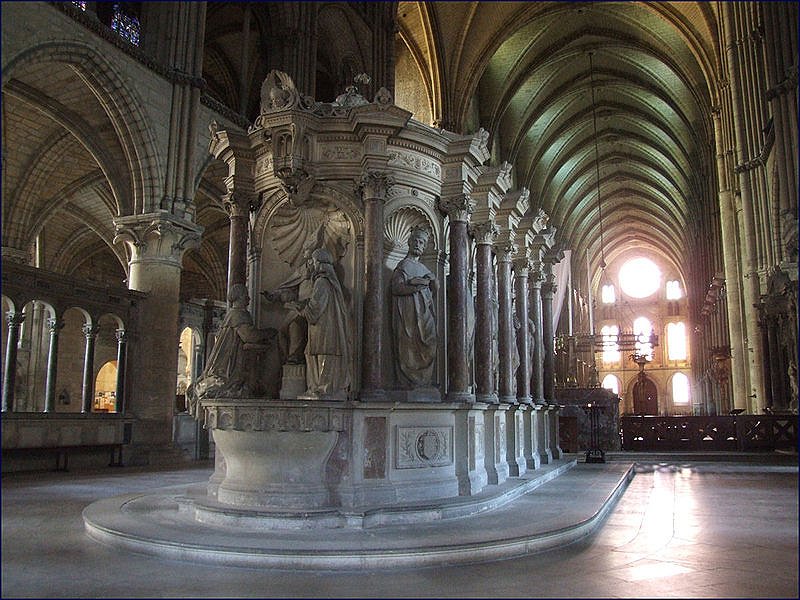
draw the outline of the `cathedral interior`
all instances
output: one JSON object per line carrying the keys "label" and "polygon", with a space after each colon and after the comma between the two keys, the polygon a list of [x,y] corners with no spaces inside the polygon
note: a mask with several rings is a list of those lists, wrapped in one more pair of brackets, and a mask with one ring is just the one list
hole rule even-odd
{"label": "cathedral interior", "polygon": [[[655,450],[630,427],[699,428],[682,443],[732,450],[784,441],[796,457],[798,396],[798,5],[783,2],[75,2],[2,3],[2,401],[4,474],[44,468],[111,464],[141,467],[212,460],[208,497],[237,506],[362,507],[369,503],[403,504],[485,494],[526,473],[571,466],[570,457],[588,451],[586,399],[609,408],[602,435],[608,450]],[[286,452],[299,461],[278,476],[243,457],[254,453],[278,462]],[[322,322],[312,308],[323,294],[330,311]],[[214,505],[197,501],[206,519],[222,519]],[[280,431],[282,447],[253,440]],[[317,454],[289,435],[323,444]]]}

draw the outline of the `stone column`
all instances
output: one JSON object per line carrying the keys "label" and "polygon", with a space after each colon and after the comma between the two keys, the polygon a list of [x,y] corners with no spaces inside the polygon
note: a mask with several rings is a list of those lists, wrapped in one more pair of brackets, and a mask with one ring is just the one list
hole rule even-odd
{"label": "stone column", "polygon": [[125,413],[125,394],[127,343],[127,332],[123,329],[118,329],[115,333],[118,342],[117,355],[117,375],[115,396],[116,394],[115,411],[118,413]]}
{"label": "stone column", "polygon": [[498,298],[499,302],[498,323],[499,379],[498,383],[499,401],[505,403],[513,403],[517,400],[514,391],[514,377],[513,362],[514,346],[512,292],[513,279],[512,274],[512,257],[518,248],[512,244],[506,244],[497,248],[498,264]]}
{"label": "stone column", "polygon": [[228,294],[234,284],[247,284],[248,246],[248,231],[249,211],[251,203],[250,195],[242,192],[229,192],[222,200],[230,219],[230,227],[228,261],[228,283],[227,288]]}
{"label": "stone column", "polygon": [[514,260],[516,295],[516,315],[520,325],[517,334],[517,345],[520,363],[517,372],[517,388],[516,392],[517,400],[520,404],[531,404],[530,387],[530,353],[528,335],[528,275],[531,264],[526,254]]}
{"label": "stone column", "polygon": [[532,395],[535,402],[539,404],[544,403],[544,387],[543,364],[544,351],[542,298],[541,291],[543,277],[540,267],[531,272],[529,276],[530,300],[530,307],[531,317],[534,324],[534,347],[532,351]]}
{"label": "stone column", "polygon": [[[177,363],[176,341],[178,337],[181,264],[184,251],[199,245],[201,227],[163,212],[122,217],[115,220],[117,234],[115,240],[125,242],[129,251],[129,288],[149,294],[139,305],[138,322],[147,324],[137,330],[135,352],[125,353],[124,362],[130,362],[131,371],[143,374],[129,396],[123,398],[124,410],[135,412],[139,420],[131,449],[136,461],[147,464],[150,455],[171,445]],[[118,363],[118,372],[123,372],[126,366]]]}
{"label": "stone column", "polygon": [[555,353],[553,323],[553,298],[556,287],[554,275],[550,272],[545,274],[545,280],[542,284],[541,292],[542,302],[542,320],[543,352],[543,390],[545,402],[555,402]]}
{"label": "stone column", "polygon": [[473,200],[465,193],[455,197],[439,199],[439,209],[449,217],[450,269],[447,283],[448,333],[447,346],[448,400],[452,402],[474,402],[474,397],[469,390],[469,358],[467,354],[467,314],[468,240],[468,223],[475,204]]}
{"label": "stone column", "polygon": [[556,405],[550,405],[547,413],[549,420],[549,439],[548,446],[553,460],[557,460],[563,457],[563,451],[560,447],[560,435],[559,418],[560,406]]}
{"label": "stone column", "polygon": [[8,331],[3,382],[2,412],[13,412],[14,408],[14,392],[16,375],[17,351],[20,329],[25,317],[24,313],[13,313],[9,312],[6,317],[7,319]]}
{"label": "stone column", "polygon": [[476,254],[477,290],[474,354],[476,393],[476,402],[497,403],[497,397],[495,390],[492,347],[493,327],[493,297],[494,293],[493,244],[499,232],[499,228],[492,219],[486,222],[471,224],[470,231],[477,243]]}
{"label": "stone column", "polygon": [[92,404],[94,393],[94,359],[95,343],[99,328],[96,324],[85,324],[82,330],[86,338],[82,389],[82,398],[81,413],[90,413],[92,409]]}
{"label": "stone column", "polygon": [[362,176],[359,186],[362,194],[365,210],[364,253],[364,288],[363,311],[361,400],[381,400],[385,395],[382,369],[384,320],[386,312],[384,302],[383,261],[383,208],[388,190],[394,183],[393,177],[386,172],[367,170]]}
{"label": "stone column", "polygon": [[46,322],[50,336],[48,354],[47,371],[45,393],[45,403],[44,412],[55,412],[55,392],[57,373],[58,343],[59,332],[64,326],[64,322],[56,318],[49,318]]}

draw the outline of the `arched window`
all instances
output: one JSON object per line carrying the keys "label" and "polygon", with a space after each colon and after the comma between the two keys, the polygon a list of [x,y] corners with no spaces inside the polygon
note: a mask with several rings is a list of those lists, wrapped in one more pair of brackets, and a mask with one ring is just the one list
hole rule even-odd
{"label": "arched window", "polygon": [[601,297],[603,304],[612,304],[616,301],[616,297],[615,288],[613,284],[612,284],[602,286]]}
{"label": "arched window", "polygon": [[672,391],[673,403],[677,405],[685,405],[689,403],[690,399],[690,389],[688,377],[684,374],[679,372],[674,375],[672,379]]}
{"label": "arched window", "polygon": [[95,382],[95,395],[92,410],[95,412],[116,412],[116,396],[117,374],[118,369],[116,360],[111,360],[102,365],[98,372]]}
{"label": "arched window", "polygon": [[615,325],[606,325],[601,328],[603,351],[602,359],[604,363],[609,363],[618,362],[620,359],[619,347],[617,341],[617,337],[619,333],[619,327]]}
{"label": "arched window", "polygon": [[633,324],[633,332],[637,339],[635,345],[636,353],[646,355],[651,361],[653,357],[653,347],[650,342],[650,338],[652,331],[652,326],[649,320],[645,317],[638,317]]}
{"label": "arched window", "polygon": [[619,379],[615,376],[611,374],[607,374],[604,378],[602,382],[602,387],[611,390],[615,394],[619,395]]}
{"label": "arched window", "polygon": [[668,360],[686,360],[687,356],[687,350],[685,326],[684,322],[675,322],[667,324],[667,334],[668,356]]}
{"label": "arched window", "polygon": [[680,282],[676,280],[666,281],[666,300],[677,300],[682,298],[683,294],[681,289]]}

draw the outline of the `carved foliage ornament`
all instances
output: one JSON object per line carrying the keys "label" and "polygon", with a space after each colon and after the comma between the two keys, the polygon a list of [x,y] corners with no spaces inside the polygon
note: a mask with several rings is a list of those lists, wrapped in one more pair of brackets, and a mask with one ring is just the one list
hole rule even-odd
{"label": "carved foliage ornament", "polygon": [[364,199],[384,199],[389,188],[395,184],[395,180],[392,174],[380,171],[368,170],[362,176],[358,184],[358,189],[363,195]]}
{"label": "carved foliage ornament", "polygon": [[390,165],[396,165],[407,168],[433,176],[437,178],[441,176],[441,166],[432,160],[413,153],[393,150],[388,153]]}
{"label": "carved foliage ornament", "polygon": [[500,230],[499,226],[492,220],[478,223],[472,223],[469,228],[470,233],[475,239],[477,244],[493,244],[499,234]]}

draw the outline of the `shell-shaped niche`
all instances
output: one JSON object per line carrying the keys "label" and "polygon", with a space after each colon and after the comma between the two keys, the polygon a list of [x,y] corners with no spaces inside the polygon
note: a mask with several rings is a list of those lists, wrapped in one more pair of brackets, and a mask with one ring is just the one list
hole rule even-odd
{"label": "shell-shaped niche", "polygon": [[303,252],[305,248],[315,249],[323,246],[329,250],[337,261],[343,257],[352,238],[350,222],[344,213],[336,206],[324,200],[306,204],[299,208],[287,201],[278,207],[269,222],[268,241],[279,257],[293,268],[297,268],[303,260]]}
{"label": "shell-shaped niche", "polygon": [[408,248],[408,241],[412,228],[417,227],[425,228],[431,234],[428,249],[429,252],[435,242],[434,228],[427,215],[419,207],[407,206],[399,209],[384,220],[384,249],[387,253],[394,252],[406,252]]}

